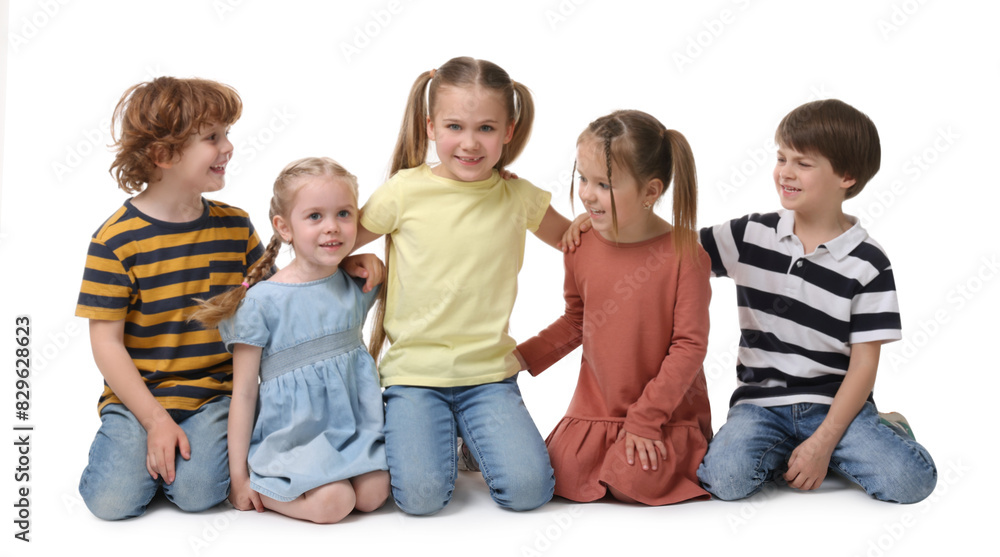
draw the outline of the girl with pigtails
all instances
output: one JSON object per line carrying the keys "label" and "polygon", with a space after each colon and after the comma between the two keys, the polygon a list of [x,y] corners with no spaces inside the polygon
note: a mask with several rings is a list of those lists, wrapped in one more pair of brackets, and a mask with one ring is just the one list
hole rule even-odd
{"label": "girl with pigtails", "polygon": [[[536,376],[582,343],[583,354],[577,387],[566,414],[546,440],[556,479],[555,494],[577,502],[591,502],[609,495],[623,502],[664,505],[708,496],[695,475],[712,435],[709,403],[703,367],[709,329],[710,259],[698,243],[695,226],[697,195],[695,165],[690,148],[682,133],[668,129],[647,113],[630,110],[616,112],[593,121],[578,139],[575,172],[579,177],[579,195],[591,227],[574,241],[568,233],[564,284],[565,314],[535,337],[519,345],[516,353],[524,368]],[[673,182],[673,224],[658,216],[652,209]]]}
{"label": "girl with pigtails", "polygon": [[[289,516],[318,523],[336,523],[354,510],[365,512],[380,508],[390,495],[384,448],[382,399],[374,362],[362,342],[361,327],[377,293],[370,285],[347,275],[345,258],[355,245],[358,215],[356,178],[330,158],[305,158],[289,164],[276,179],[269,213],[274,233],[262,258],[250,269],[242,285],[204,302],[192,318],[211,328],[218,326],[225,347],[233,353],[234,382],[228,427],[228,443],[231,484],[230,501],[238,510],[270,509]],[[380,264],[374,256],[366,256],[362,270],[351,268],[350,274],[372,275],[372,283],[380,281]],[[287,266],[271,274],[281,245],[292,244],[295,257]]]}
{"label": "girl with pigtails", "polygon": [[[515,379],[520,367],[513,353],[516,344],[507,332],[523,258],[526,230],[556,247],[569,223],[549,206],[550,194],[521,179],[508,179],[504,170],[522,151],[530,134],[535,109],[529,90],[492,62],[462,57],[420,75],[412,87],[387,182],[377,189],[363,208],[358,245],[386,234],[387,254],[387,283],[384,315],[378,315],[371,345],[372,354],[378,354],[386,339],[390,344],[379,366],[386,407],[386,449],[394,499],[403,512],[420,515],[436,513],[450,501],[457,475],[457,436],[461,436],[471,456],[478,463],[495,502],[508,509],[525,510],[536,508],[552,498],[553,476],[545,446],[523,402]],[[431,141],[440,162],[432,166],[426,163]]]}

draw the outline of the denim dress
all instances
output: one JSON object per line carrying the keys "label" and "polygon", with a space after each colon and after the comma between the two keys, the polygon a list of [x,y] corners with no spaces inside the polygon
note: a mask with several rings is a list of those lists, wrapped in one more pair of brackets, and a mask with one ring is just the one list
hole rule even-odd
{"label": "denim dress", "polygon": [[235,315],[218,326],[224,343],[229,351],[237,343],[261,347],[260,383],[256,418],[247,455],[252,489],[278,501],[291,501],[312,488],[378,470],[387,470],[383,434],[384,414],[382,398],[375,364],[362,341],[362,326],[378,290],[365,294],[356,281],[339,270],[333,275],[313,282],[293,284],[263,281],[250,288]]}

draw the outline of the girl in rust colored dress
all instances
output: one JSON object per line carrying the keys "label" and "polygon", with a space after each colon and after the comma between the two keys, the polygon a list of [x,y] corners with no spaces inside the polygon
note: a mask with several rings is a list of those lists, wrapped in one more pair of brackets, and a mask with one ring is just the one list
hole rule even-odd
{"label": "girl in rust colored dress", "polygon": [[[578,139],[575,175],[579,174],[579,196],[588,213],[592,229],[582,234],[578,247],[565,255],[565,314],[537,336],[519,345],[516,353],[524,369],[536,375],[582,344],[583,350],[580,377],[567,413],[546,440],[556,479],[555,494],[574,501],[591,502],[610,495],[621,501],[661,505],[708,497],[695,475],[712,435],[709,404],[703,367],[709,329],[710,261],[695,237],[696,185],[694,159],[685,137],[642,111],[618,111],[592,122]],[[651,209],[674,181],[673,226]]]}

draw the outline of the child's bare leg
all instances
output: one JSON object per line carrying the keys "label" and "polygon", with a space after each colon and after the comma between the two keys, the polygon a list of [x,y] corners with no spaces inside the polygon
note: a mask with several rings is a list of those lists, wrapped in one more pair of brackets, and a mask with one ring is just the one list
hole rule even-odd
{"label": "child's bare leg", "polygon": [[628,496],[616,489],[608,485],[608,490],[612,497],[621,502],[628,503],[637,503],[636,500]]}
{"label": "child's bare leg", "polygon": [[355,508],[356,498],[354,488],[349,480],[342,480],[315,488],[304,493],[293,501],[283,502],[261,495],[261,499],[265,507],[290,517],[296,518],[322,524],[330,524],[338,522],[348,515]]}
{"label": "child's bare leg", "polygon": [[353,486],[356,497],[355,509],[361,512],[370,512],[378,509],[382,507],[388,499],[390,490],[390,483],[388,471],[377,470],[355,477],[350,480]]}

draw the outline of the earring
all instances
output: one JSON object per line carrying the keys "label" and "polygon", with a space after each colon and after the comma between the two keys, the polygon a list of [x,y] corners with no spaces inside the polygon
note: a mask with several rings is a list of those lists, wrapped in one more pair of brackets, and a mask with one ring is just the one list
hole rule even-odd
{"label": "earring", "polygon": [[653,203],[647,200],[645,201],[644,201],[642,205],[644,209],[648,210],[652,208],[653,204]]}

